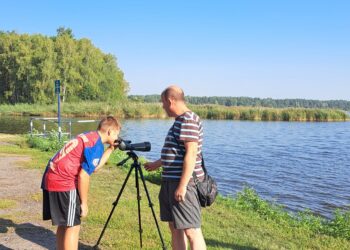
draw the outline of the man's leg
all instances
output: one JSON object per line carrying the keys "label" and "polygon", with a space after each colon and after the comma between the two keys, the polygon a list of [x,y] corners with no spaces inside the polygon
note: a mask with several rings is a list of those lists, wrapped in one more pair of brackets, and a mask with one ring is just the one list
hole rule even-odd
{"label": "man's leg", "polygon": [[175,229],[173,222],[169,222],[169,227],[171,231],[172,237],[172,249],[175,250],[186,250],[187,248],[187,240],[185,236],[184,230],[180,229]]}
{"label": "man's leg", "polygon": [[56,234],[56,244],[57,250],[64,250],[64,238],[66,227],[64,226],[58,226]]}
{"label": "man's leg", "polygon": [[200,228],[190,228],[188,229],[184,229],[184,231],[190,243],[190,246],[191,250],[205,250],[206,248],[206,246],[202,232]]}
{"label": "man's leg", "polygon": [[77,226],[67,227],[66,226],[64,241],[64,249],[75,250],[73,249],[78,249],[79,236],[80,226],[81,225],[75,225]]}

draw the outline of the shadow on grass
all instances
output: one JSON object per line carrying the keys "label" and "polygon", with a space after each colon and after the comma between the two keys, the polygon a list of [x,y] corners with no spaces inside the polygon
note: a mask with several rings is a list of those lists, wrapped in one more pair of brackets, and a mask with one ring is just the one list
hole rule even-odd
{"label": "shadow on grass", "polygon": [[208,247],[217,247],[225,249],[242,250],[259,250],[259,248],[247,246],[244,246],[232,243],[228,243],[219,241],[212,239],[207,239],[205,240]]}
{"label": "shadow on grass", "polygon": [[[56,249],[56,236],[52,231],[40,226],[29,223],[16,224],[12,220],[0,218],[0,234],[6,234],[9,230],[10,227],[14,228],[16,234],[23,239],[33,243],[44,248],[53,250]],[[79,249],[94,249],[90,246],[86,245],[82,243],[79,243]],[[0,249],[13,249],[6,246],[6,242],[2,242],[0,245]],[[18,250],[22,247],[18,246]]]}

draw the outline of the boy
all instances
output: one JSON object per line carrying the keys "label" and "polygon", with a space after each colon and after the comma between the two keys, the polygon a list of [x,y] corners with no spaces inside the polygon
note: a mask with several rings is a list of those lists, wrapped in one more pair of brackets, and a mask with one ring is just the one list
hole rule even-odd
{"label": "boy", "polygon": [[[87,200],[90,175],[104,165],[117,145],[113,143],[118,137],[121,127],[120,123],[113,116],[109,116],[101,120],[96,131],[91,131],[80,135],[66,143],[64,147],[50,159],[43,176],[42,186],[43,192],[43,220],[52,220],[52,224],[57,226],[56,242],[58,250],[69,249],[78,249],[78,245],[80,226],[80,217],[86,217],[88,212]],[[104,143],[111,145],[104,151]]]}

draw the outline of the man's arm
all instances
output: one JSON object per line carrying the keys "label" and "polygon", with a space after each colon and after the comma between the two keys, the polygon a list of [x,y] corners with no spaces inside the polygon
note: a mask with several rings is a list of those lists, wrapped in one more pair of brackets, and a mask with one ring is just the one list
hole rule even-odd
{"label": "man's arm", "polygon": [[152,171],[157,169],[161,167],[161,159],[157,159],[159,160],[152,162],[148,162],[144,164],[144,168],[148,171]]}
{"label": "man's arm", "polygon": [[185,153],[182,174],[179,184],[175,192],[175,199],[180,202],[185,200],[186,191],[187,185],[191,177],[194,170],[197,156],[197,152],[198,144],[197,142],[186,142],[185,140],[184,144],[185,148]]}
{"label": "man's arm", "polygon": [[90,177],[84,169],[81,169],[79,174],[78,183],[78,189],[80,197],[81,203],[81,217],[86,217],[88,212],[88,207],[87,203],[88,201],[88,197],[89,183]]}

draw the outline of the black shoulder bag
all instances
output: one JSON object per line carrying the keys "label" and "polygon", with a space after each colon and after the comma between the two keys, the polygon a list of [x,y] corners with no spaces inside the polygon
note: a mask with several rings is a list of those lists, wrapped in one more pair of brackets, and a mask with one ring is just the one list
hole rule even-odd
{"label": "black shoulder bag", "polygon": [[202,207],[206,207],[211,205],[214,202],[218,192],[217,188],[217,184],[215,180],[208,174],[204,164],[204,159],[202,154],[202,166],[205,176],[204,174],[204,178],[201,182],[193,171],[193,177],[195,184],[197,188],[198,196]]}
{"label": "black shoulder bag", "polygon": [[[214,203],[216,197],[218,193],[217,184],[215,180],[209,175],[205,167],[203,154],[201,154],[202,158],[202,166],[204,173],[204,179],[201,181],[199,180],[194,171],[193,172],[192,174],[194,182],[195,183],[198,194],[199,200],[202,207],[206,207],[209,206]],[[172,134],[175,140],[179,147],[180,148],[181,148],[179,143],[175,136],[174,131],[172,126]]]}

